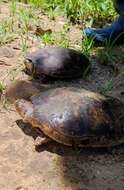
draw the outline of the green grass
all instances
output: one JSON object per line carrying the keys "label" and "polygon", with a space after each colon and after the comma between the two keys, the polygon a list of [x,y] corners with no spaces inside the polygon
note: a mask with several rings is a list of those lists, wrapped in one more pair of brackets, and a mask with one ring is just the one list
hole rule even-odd
{"label": "green grass", "polygon": [[93,0],[28,0],[26,1],[22,0],[22,2],[25,2],[30,3],[39,8],[43,9],[49,13],[53,19],[55,14],[56,15],[57,12],[59,14],[57,15],[64,14],[68,17],[69,17],[72,22],[82,22],[86,21],[89,22],[89,20],[92,20],[92,22],[99,22],[100,20],[104,21],[105,16],[108,21],[115,15],[115,12],[112,5],[112,1],[110,0],[105,0],[107,1],[101,0],[97,0],[99,1]]}
{"label": "green grass", "polygon": [[[30,33],[29,29],[31,25],[36,26],[39,22],[43,22],[38,17],[37,11],[45,12],[50,19],[55,19],[58,14],[58,16],[63,15],[68,17],[72,23],[82,23],[82,28],[88,26],[92,26],[96,25],[98,28],[102,25],[106,24],[106,22],[110,22],[116,14],[113,8],[111,0],[105,0],[107,1],[101,0],[98,1],[94,0],[13,0],[9,1],[10,11],[10,17],[4,18],[0,25],[0,45],[7,43],[13,40],[18,36],[22,37],[21,38],[21,50],[24,55],[27,51],[28,47],[27,43]],[[59,45],[63,47],[67,47],[72,46],[66,34],[69,31],[71,23],[65,23],[65,24],[62,30],[59,34],[51,33],[53,34],[45,33],[44,35],[38,36],[45,45]],[[93,44],[91,40],[85,38],[81,46],[81,50],[88,56],[89,56],[93,48]],[[26,8],[23,6],[23,2],[24,3],[31,5]],[[22,2],[22,4],[18,4],[18,2]]]}
{"label": "green grass", "polygon": [[[113,10],[112,1],[110,0],[105,0],[107,1],[101,0],[98,1],[94,0],[11,0],[10,3],[10,17],[3,21],[0,26],[0,44],[3,37],[6,39],[3,41],[7,41],[6,38],[8,39],[10,35],[12,39],[12,37],[11,33],[15,33],[15,30],[17,33],[17,29],[14,22],[15,18],[19,19],[19,24],[22,31],[20,32],[24,33],[28,33],[28,29],[31,22],[34,22],[35,25],[38,21],[37,17],[39,16],[35,14],[35,8],[37,8],[42,11],[47,12],[48,15],[50,19],[55,19],[56,16],[64,15],[68,17],[72,23],[81,23],[86,26],[92,26],[97,25],[97,27],[99,27],[107,22],[110,22],[116,14],[114,8]],[[31,5],[28,9],[23,6],[17,4],[19,3],[17,2],[28,3]],[[66,39],[66,44],[62,46],[68,47],[67,46],[69,45]]]}
{"label": "green grass", "polygon": [[3,82],[0,82],[0,94],[2,94],[5,89],[5,84],[4,86]]}
{"label": "green grass", "polygon": [[107,81],[105,85],[99,89],[99,92],[104,95],[107,95],[115,86],[118,82],[120,77],[120,76],[124,75],[124,69],[121,73],[116,76],[112,75],[114,76],[108,81]]}

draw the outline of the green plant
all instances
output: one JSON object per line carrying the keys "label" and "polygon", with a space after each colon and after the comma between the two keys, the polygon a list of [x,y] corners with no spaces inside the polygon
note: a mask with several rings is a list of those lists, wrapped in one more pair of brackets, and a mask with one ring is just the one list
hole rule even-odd
{"label": "green plant", "polygon": [[114,76],[108,81],[106,83],[103,87],[101,87],[99,91],[100,91],[101,94],[106,95],[107,95],[108,92],[112,90],[115,86],[116,84],[117,86],[117,84],[120,79],[120,77],[124,74],[124,70],[121,70],[123,71],[116,76]]}
{"label": "green plant", "polygon": [[14,32],[13,31],[12,19],[10,18],[7,18],[3,19],[3,20],[0,25],[0,43],[1,45],[13,40],[13,38],[14,40],[16,36]]}
{"label": "green plant", "polygon": [[2,94],[5,89],[5,86],[3,82],[0,82],[0,94]]}
{"label": "green plant", "polygon": [[12,0],[10,6],[10,16],[14,17],[16,13],[17,7],[17,1],[16,0]]}
{"label": "green plant", "polygon": [[60,36],[57,43],[58,43],[58,45],[62,46],[60,47],[68,48],[70,45],[70,41],[68,37],[67,36],[68,31],[70,30],[70,26],[69,23],[65,23],[63,26],[63,28],[61,32],[60,31]]}
{"label": "green plant", "polygon": [[[90,20],[92,19],[94,23],[100,22],[97,20],[101,20],[101,18],[103,23],[105,16],[106,18],[105,23],[107,19],[109,22],[110,20],[115,14],[115,12],[112,5],[112,1],[110,0],[105,0],[107,1],[101,0],[98,1],[94,0],[27,0],[26,3],[30,3],[34,5],[34,6],[42,9],[43,10],[47,11],[51,18],[54,18],[54,15],[59,14],[59,15],[64,13],[67,17],[69,17],[72,22],[85,22],[90,19]],[[23,3],[23,0],[22,1]]]}
{"label": "green plant", "polygon": [[102,88],[99,89],[101,90],[99,90],[101,94],[106,95],[107,95],[107,93],[111,90],[112,90],[114,82],[116,79],[116,77],[112,77]]}
{"label": "green plant", "polygon": [[96,20],[100,19],[100,17],[102,18],[106,16],[110,18],[111,17],[109,16],[114,14],[114,12],[111,1],[109,0],[105,1],[101,0],[98,1],[94,0],[66,0],[65,3],[65,12],[68,17],[74,22],[78,22],[77,21],[81,22],[85,20],[90,17],[91,20],[93,18],[96,23]]}
{"label": "green plant", "polygon": [[21,45],[20,43],[22,55],[25,56],[27,52],[28,48],[27,40],[27,36],[21,35]]}
{"label": "green plant", "polygon": [[81,47],[83,54],[84,54],[88,57],[89,57],[92,50],[93,50],[94,44],[94,43],[93,39],[85,37],[82,42],[82,47]]}
{"label": "green plant", "polygon": [[21,8],[19,12],[19,13],[20,27],[23,33],[23,34],[28,33],[28,30],[30,22],[30,18],[28,10],[26,10],[23,8]]}
{"label": "green plant", "polygon": [[46,45],[53,45],[55,42],[55,40],[52,34],[50,33],[45,33],[45,34],[41,36],[42,43],[44,43]]}

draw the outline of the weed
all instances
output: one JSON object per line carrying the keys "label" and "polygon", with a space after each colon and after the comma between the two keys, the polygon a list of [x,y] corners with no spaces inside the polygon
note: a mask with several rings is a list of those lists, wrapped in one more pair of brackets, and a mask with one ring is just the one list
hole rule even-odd
{"label": "weed", "polygon": [[69,48],[70,46],[70,40],[66,37],[62,35],[58,44],[60,46],[64,48]]}
{"label": "weed", "polygon": [[78,22],[77,21],[81,22],[85,20],[88,20],[86,19],[90,17],[89,16],[94,19],[94,21],[98,20],[98,16],[99,18],[99,19],[103,17],[108,16],[109,13],[109,18],[111,14],[115,14],[114,13],[111,2],[109,0],[105,1],[101,0],[100,1],[92,0],[66,0],[65,3],[65,12],[68,17],[74,22]]}
{"label": "weed", "polygon": [[22,31],[23,34],[28,33],[29,23],[30,23],[30,19],[28,11],[22,8],[21,10],[20,8],[19,17],[20,23],[20,27]]}
{"label": "weed", "polygon": [[12,0],[11,4],[10,5],[10,16],[13,17],[15,16],[17,8],[17,2],[14,0]]}
{"label": "weed", "polygon": [[28,39],[28,35],[30,23],[30,15],[28,11],[29,10],[23,9],[25,8],[20,8],[19,12],[19,16],[20,30],[21,44],[21,50],[23,55],[25,55],[27,52],[28,45],[27,44]]}
{"label": "weed", "polygon": [[116,76],[114,76],[101,88],[100,89],[100,93],[104,95],[107,95],[108,92],[112,90],[115,86],[116,84],[117,86],[118,81],[119,81],[121,76],[124,74],[124,70],[122,70],[122,72]]}
{"label": "weed", "polygon": [[70,46],[70,42],[67,36],[66,35],[70,28],[70,26],[66,23],[63,27],[62,31],[57,33],[58,32],[54,33],[46,33],[43,35],[41,35],[42,44],[43,43],[46,45],[57,45],[62,47],[67,48]]}
{"label": "weed", "polygon": [[3,82],[0,82],[0,94],[3,94],[3,92],[5,89],[5,84],[4,86]]}
{"label": "weed", "polygon": [[[43,9],[49,13],[53,19],[55,13],[59,14],[59,15],[64,13],[67,17],[69,17],[72,22],[83,22],[90,18],[90,19],[94,18],[93,19],[96,23],[101,17],[102,21],[103,21],[106,16],[106,18],[105,23],[107,19],[108,20],[110,21],[111,16],[115,15],[115,12],[112,6],[112,2],[109,0],[103,1],[105,0],[98,0],[100,1],[92,0],[27,0],[26,3],[31,3],[35,6],[39,8]],[[24,2],[23,0],[21,1]]]}
{"label": "weed", "polygon": [[94,42],[93,39],[85,37],[82,41],[82,47],[81,48],[83,53],[88,57],[90,56],[91,51],[92,51],[94,46]]}
{"label": "weed", "polygon": [[68,48],[70,45],[70,41],[66,34],[67,34],[70,29],[70,25],[67,23],[65,23],[61,32],[60,33],[60,38],[58,40],[58,45],[62,46],[60,47]]}
{"label": "weed", "polygon": [[48,33],[46,33],[42,36],[41,37],[42,43],[44,43],[46,45],[53,45],[55,43],[55,39],[52,34]]}
{"label": "weed", "polygon": [[27,37],[26,37],[22,35],[21,36],[21,44],[20,44],[22,55],[25,56],[27,52],[28,48],[27,41]]}
{"label": "weed", "polygon": [[114,82],[116,79],[117,78],[113,76],[104,86],[105,87],[100,88],[100,93],[104,95],[107,95],[108,92],[112,90]]}
{"label": "weed", "polygon": [[17,37],[16,36],[13,32],[12,19],[10,18],[7,18],[3,19],[3,20],[0,25],[0,43],[1,45],[13,40]]}

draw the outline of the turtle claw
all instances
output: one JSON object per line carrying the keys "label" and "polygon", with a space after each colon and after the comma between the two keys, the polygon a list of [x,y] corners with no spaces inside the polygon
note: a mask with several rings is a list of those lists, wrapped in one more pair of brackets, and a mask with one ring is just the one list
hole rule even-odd
{"label": "turtle claw", "polygon": [[35,146],[36,147],[41,146],[48,143],[52,141],[49,137],[44,137],[38,136],[35,140],[34,144]]}

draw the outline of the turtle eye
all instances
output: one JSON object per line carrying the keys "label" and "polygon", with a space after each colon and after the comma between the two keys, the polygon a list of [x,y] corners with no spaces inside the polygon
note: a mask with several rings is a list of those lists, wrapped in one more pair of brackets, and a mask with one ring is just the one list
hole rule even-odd
{"label": "turtle eye", "polygon": [[34,68],[33,70],[34,67],[32,63],[33,62],[29,60],[25,60],[25,64],[26,68],[25,68],[27,73],[30,74],[32,74],[34,71],[33,72]]}

